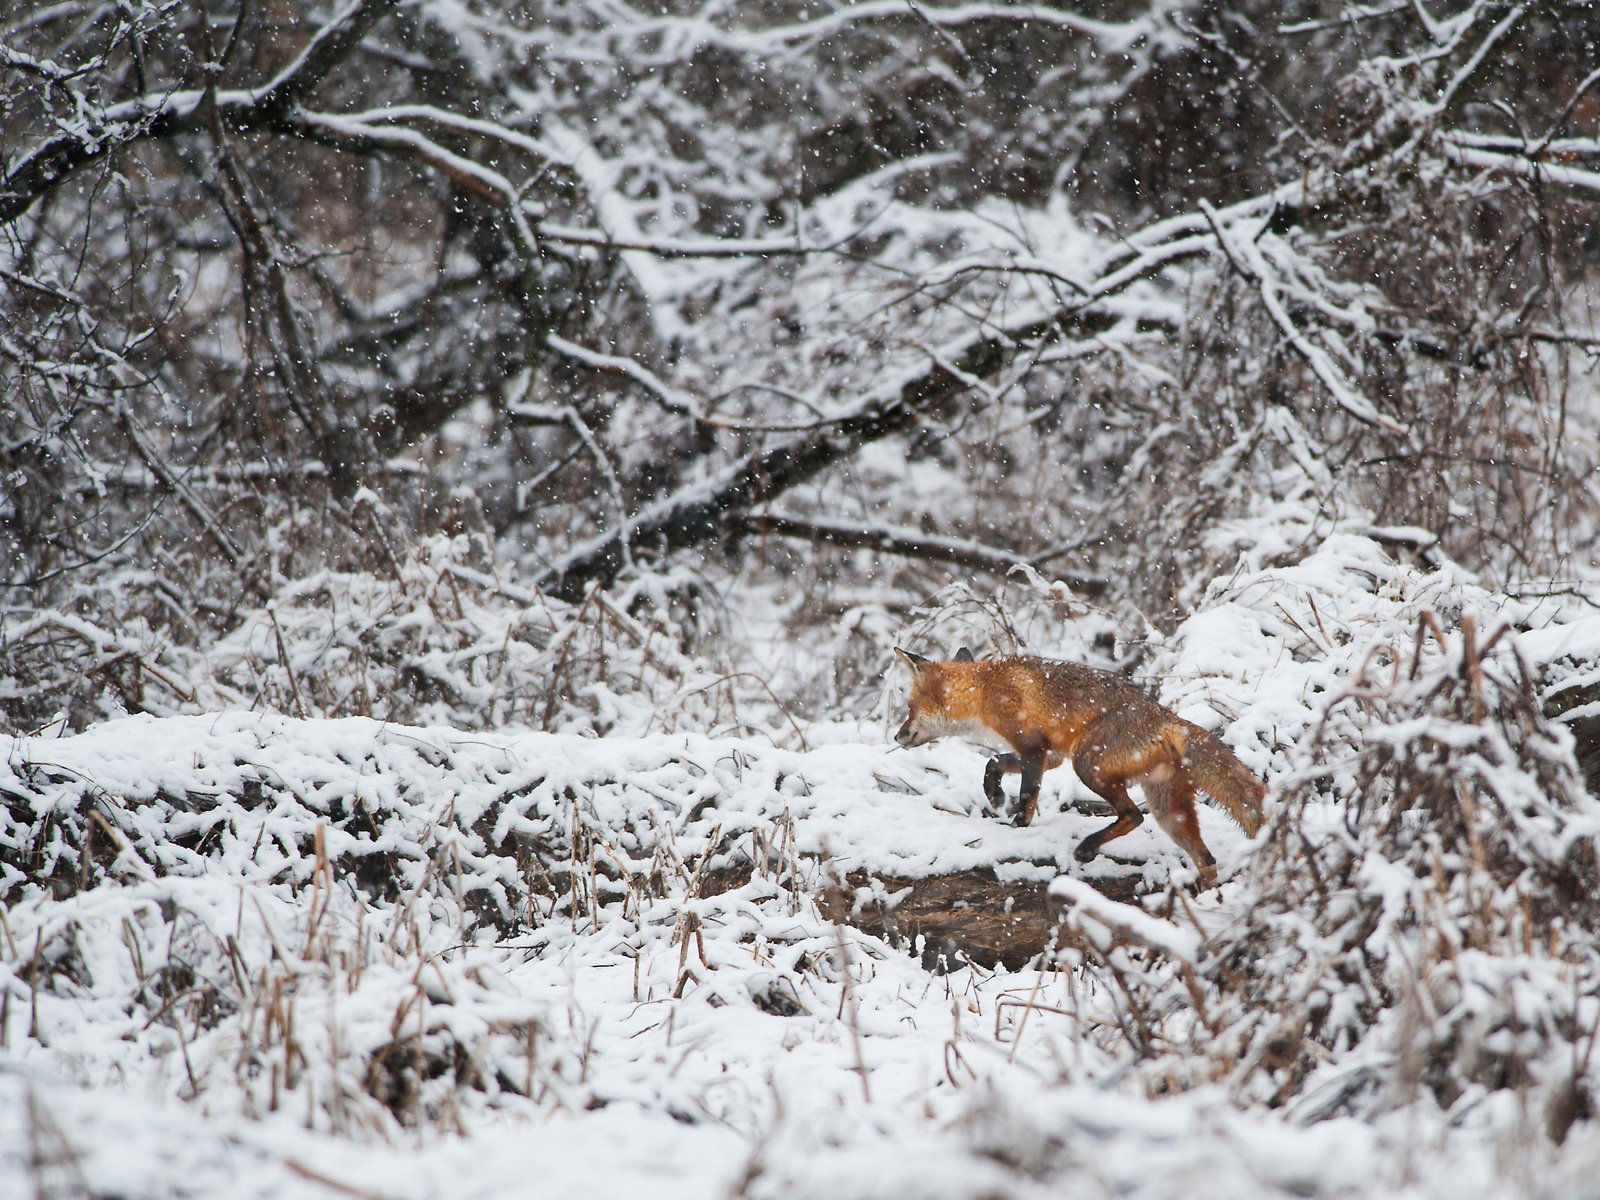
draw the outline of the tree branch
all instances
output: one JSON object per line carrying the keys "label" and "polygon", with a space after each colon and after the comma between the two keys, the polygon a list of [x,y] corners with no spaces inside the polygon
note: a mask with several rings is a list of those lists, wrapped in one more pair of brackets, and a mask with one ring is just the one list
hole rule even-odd
{"label": "tree branch", "polygon": [[1287,341],[1306,362],[1337,404],[1358,420],[1407,439],[1411,432],[1403,425],[1375,409],[1354,389],[1324,348],[1313,341],[1296,323],[1289,306],[1285,303],[1279,282],[1254,238],[1241,238],[1218,220],[1214,209],[1203,204],[1203,210],[1212,224],[1217,244],[1235,271],[1256,286],[1264,307]]}
{"label": "tree branch", "polygon": [[[868,525],[809,519],[780,513],[760,513],[741,516],[736,523],[747,531],[853,547],[864,547],[898,555],[946,562],[1003,576],[1019,569],[1033,570],[1037,560],[965,539],[946,538],[900,527]],[[1056,572],[1065,582],[1086,595],[1101,594],[1108,584],[1102,576]]]}
{"label": "tree branch", "polygon": [[183,479],[168,466],[148,443],[142,431],[126,408],[119,408],[117,417],[136,453],[153,475],[168,492],[175,494],[230,562],[238,564],[244,556],[243,552],[228,534],[217,517],[186,484]]}
{"label": "tree branch", "polygon": [[[0,181],[0,226],[17,220],[38,200],[80,170],[137,141],[170,137],[204,128],[211,117],[206,105],[207,90],[174,90],[152,98],[141,98],[103,108],[97,121],[50,139],[19,159]],[[235,130],[275,127],[350,54],[374,25],[396,7],[400,0],[355,0],[319,32],[298,58],[261,88],[220,91],[215,94],[216,117]],[[93,112],[95,105],[79,97],[80,111]]]}
{"label": "tree branch", "polygon": [[399,0],[351,0],[347,7],[316,35],[300,56],[267,85],[259,94],[269,122],[283,115],[321,84],[333,70],[354,51],[372,28],[398,6]]}
{"label": "tree branch", "polygon": [[913,425],[920,418],[954,399],[966,386],[962,375],[986,376],[998,368],[1012,342],[998,335],[968,338],[964,351],[951,358],[960,375],[941,365],[919,371],[868,396],[854,411],[826,428],[787,439],[776,446],[747,454],[708,480],[691,484],[633,517],[620,526],[570,551],[537,581],[541,590],[567,600],[580,599],[591,583],[608,583],[623,568],[623,548],[664,552],[703,543],[725,533],[740,514],[852,455],[858,448]]}
{"label": "tree branch", "polygon": [[[665,553],[714,540],[739,525],[747,511],[854,454],[860,447],[907,429],[955,399],[977,379],[985,379],[1001,369],[1015,347],[1068,333],[1104,332],[1128,318],[1103,302],[1175,262],[1214,253],[1217,243],[1205,215],[1193,214],[1156,223],[1125,244],[1069,307],[1037,314],[1007,329],[977,329],[944,354],[871,392],[854,410],[822,427],[745,455],[710,478],[689,485],[567,553],[539,577],[539,589],[570,601],[581,598],[591,584],[608,584],[624,567],[623,550]],[[1292,209],[1298,183],[1234,205],[1213,215],[1235,220]]]}

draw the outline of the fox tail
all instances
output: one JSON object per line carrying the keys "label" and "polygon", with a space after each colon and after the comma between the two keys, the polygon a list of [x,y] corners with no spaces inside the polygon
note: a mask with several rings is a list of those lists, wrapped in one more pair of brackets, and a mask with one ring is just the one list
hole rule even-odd
{"label": "fox tail", "polygon": [[1226,745],[1209,733],[1189,740],[1186,753],[1193,782],[1214,800],[1252,837],[1260,830],[1264,820],[1262,805],[1266,790],[1265,784],[1243,764]]}

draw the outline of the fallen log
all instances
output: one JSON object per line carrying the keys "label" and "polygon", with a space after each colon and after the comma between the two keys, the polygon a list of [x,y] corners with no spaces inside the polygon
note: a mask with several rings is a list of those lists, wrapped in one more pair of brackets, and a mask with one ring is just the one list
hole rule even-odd
{"label": "fallen log", "polygon": [[[1028,965],[1052,945],[1057,936],[1058,914],[1045,882],[1000,880],[992,870],[979,868],[943,875],[912,879],[855,871],[815,894],[820,913],[828,920],[849,925],[917,952],[929,969],[955,969],[964,963],[1017,969]],[[1137,876],[1090,880],[1090,885],[1112,900],[1134,902],[1140,890]],[[711,873],[702,881],[702,895],[716,895],[749,882],[749,869]]]}

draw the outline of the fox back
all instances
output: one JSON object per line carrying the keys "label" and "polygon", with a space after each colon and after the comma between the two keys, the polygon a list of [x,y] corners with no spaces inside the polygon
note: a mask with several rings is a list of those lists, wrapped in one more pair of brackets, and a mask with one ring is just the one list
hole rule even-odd
{"label": "fox back", "polygon": [[956,734],[997,749],[1022,751],[1040,742],[1062,762],[1075,751],[1087,726],[1108,713],[1136,711],[1147,723],[1174,716],[1133,685],[1110,673],[1074,663],[1023,656],[978,660],[960,657],[944,662],[906,658],[914,665],[908,719],[895,738],[901,745],[916,746],[938,737]]}

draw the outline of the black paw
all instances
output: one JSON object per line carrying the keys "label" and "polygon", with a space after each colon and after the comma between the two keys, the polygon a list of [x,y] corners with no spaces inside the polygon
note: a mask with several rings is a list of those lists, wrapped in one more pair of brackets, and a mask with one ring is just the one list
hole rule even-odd
{"label": "black paw", "polygon": [[1078,844],[1074,851],[1074,858],[1081,863],[1086,863],[1098,856],[1098,847],[1088,839]]}

